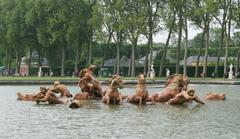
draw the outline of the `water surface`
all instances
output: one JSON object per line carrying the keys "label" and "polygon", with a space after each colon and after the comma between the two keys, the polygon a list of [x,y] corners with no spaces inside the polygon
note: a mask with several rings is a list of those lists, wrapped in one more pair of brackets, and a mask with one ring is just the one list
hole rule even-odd
{"label": "water surface", "polygon": [[[102,104],[101,101],[86,101],[84,107],[79,109],[69,109],[67,105],[37,105],[32,102],[24,102],[16,100],[16,92],[36,92],[40,86],[0,86],[1,90],[0,95],[0,138],[8,139],[13,138],[29,139],[32,138],[57,138],[66,139],[70,138],[93,139],[119,139],[145,139],[168,138],[184,138],[182,139],[191,138],[240,138],[240,99],[239,86],[229,85],[190,85],[191,88],[195,88],[200,98],[210,91],[227,92],[227,100],[223,101],[205,101],[206,105],[201,106],[195,103],[189,105],[179,106],[172,106],[161,104],[140,106],[124,103],[123,105],[109,106]],[[132,87],[121,90],[124,94],[129,94],[134,93],[135,88]],[[148,89],[150,93],[154,92],[158,92],[162,90],[162,88],[150,87]],[[79,92],[79,88],[75,86],[68,86],[71,92],[75,93]]]}

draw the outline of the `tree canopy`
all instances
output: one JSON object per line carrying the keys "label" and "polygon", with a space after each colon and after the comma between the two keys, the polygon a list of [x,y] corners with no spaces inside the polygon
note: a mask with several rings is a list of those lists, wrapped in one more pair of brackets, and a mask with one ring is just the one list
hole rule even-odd
{"label": "tree canopy", "polygon": [[[20,73],[20,64],[23,57],[25,57],[26,63],[31,63],[33,50],[38,53],[38,60],[37,65],[41,68],[44,58],[47,58],[50,72],[54,68],[61,68],[61,75],[64,76],[66,68],[73,68],[74,72],[78,72],[80,66],[86,66],[90,64],[96,64],[102,67],[106,59],[115,59],[116,63],[113,64],[114,72],[119,74],[121,69],[120,64],[120,59],[125,56],[131,61],[128,67],[128,72],[132,77],[136,75],[135,71],[139,66],[140,59],[144,61],[144,73],[150,73],[150,65],[161,66],[159,76],[163,71],[165,57],[176,57],[176,65],[179,70],[179,61],[184,59],[187,60],[187,56],[193,55],[187,51],[193,52],[197,55],[202,56],[202,51],[198,54],[195,50],[205,50],[205,58],[209,53],[219,57],[225,55],[228,60],[228,55],[233,57],[238,54],[233,52],[231,47],[240,49],[239,32],[235,31],[240,26],[240,2],[235,0],[181,0],[177,1],[171,0],[167,1],[163,0],[81,0],[13,0],[9,1],[5,0],[0,0],[0,66],[3,65],[9,69],[14,68],[16,73]],[[162,31],[167,31],[169,36],[164,45],[159,45],[153,41],[154,35]],[[188,40],[188,30],[189,26],[200,29],[202,32],[196,35],[192,40]],[[146,41],[143,45],[138,44],[143,37]],[[153,51],[159,51],[156,57]],[[174,42],[173,35],[178,37]],[[233,34],[228,39],[227,34]],[[169,46],[178,46],[173,49]],[[228,47],[231,49],[228,54]],[[182,55],[185,50],[185,56]],[[186,71],[186,62],[184,68]],[[218,68],[218,63],[215,67]],[[176,71],[181,73],[182,71]]]}

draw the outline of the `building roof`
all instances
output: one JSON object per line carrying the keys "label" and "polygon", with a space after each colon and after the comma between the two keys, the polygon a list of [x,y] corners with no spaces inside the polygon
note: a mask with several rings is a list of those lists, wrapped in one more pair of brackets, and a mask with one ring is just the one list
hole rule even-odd
{"label": "building roof", "polygon": [[[190,66],[195,62],[197,62],[197,60],[198,56],[189,56],[187,59],[187,65]],[[216,62],[217,61],[217,57],[214,57],[208,56],[208,62]],[[199,62],[204,62],[204,56],[200,56]],[[220,61],[224,61],[225,57],[220,57]],[[184,62],[184,60],[181,60],[180,63],[182,66]]]}
{"label": "building roof", "polygon": [[[32,53],[31,66],[38,66],[38,62],[39,56],[37,52],[38,51],[33,51]],[[29,56],[25,56],[21,58],[21,66],[27,65],[27,62],[29,58]],[[46,58],[44,56],[42,63],[42,67],[48,67],[48,62]]]}
{"label": "building roof", "polygon": [[[127,56],[122,56],[120,60],[120,66],[123,67],[129,67],[131,60],[132,59],[125,57]],[[105,60],[104,65],[105,67],[114,66],[116,63],[116,59],[114,58],[110,58],[112,59]],[[137,66],[143,66],[144,64],[139,61],[135,60],[136,67]]]}
{"label": "building roof", "polygon": [[[123,56],[120,60],[120,66],[125,67],[129,66],[130,62],[130,59],[125,56]],[[108,59],[104,61],[104,66],[114,66],[116,63],[116,59],[112,58],[110,59]]]}

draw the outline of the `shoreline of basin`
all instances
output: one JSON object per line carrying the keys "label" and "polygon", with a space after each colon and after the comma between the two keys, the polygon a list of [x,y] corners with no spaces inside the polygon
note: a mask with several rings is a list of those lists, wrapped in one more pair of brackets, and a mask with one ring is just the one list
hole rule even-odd
{"label": "shoreline of basin", "polygon": [[[53,84],[54,80],[0,80],[0,85],[46,85]],[[240,81],[232,80],[192,80],[191,79],[190,84],[201,84],[224,85],[240,85]],[[148,80],[145,82],[149,85],[164,85],[166,82],[166,80]],[[77,85],[78,81],[79,80],[61,80],[59,81],[63,84],[72,85]],[[125,79],[124,84],[129,85],[135,85],[137,84],[137,80],[126,80]],[[108,82],[106,81],[101,81],[99,82],[103,85],[108,85]]]}

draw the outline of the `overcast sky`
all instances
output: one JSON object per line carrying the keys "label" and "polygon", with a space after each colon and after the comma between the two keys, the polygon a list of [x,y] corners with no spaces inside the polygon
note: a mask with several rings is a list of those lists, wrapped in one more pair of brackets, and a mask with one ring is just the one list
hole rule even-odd
{"label": "overcast sky", "polygon": [[[166,31],[162,31],[158,32],[158,33],[154,35],[153,39],[154,43],[158,43],[160,42],[165,43],[168,35],[168,32]],[[195,27],[189,26],[188,29],[188,38],[189,40],[194,38],[197,34],[201,32],[201,30],[200,30]],[[140,44],[147,43],[147,39],[143,36],[140,36],[139,41],[138,43]],[[184,31],[183,32],[183,36],[185,36]]]}
{"label": "overcast sky", "polygon": [[[160,42],[161,42],[165,43],[168,35],[168,32],[167,31],[163,31],[158,33],[153,37],[153,39],[155,43]],[[188,30],[188,39],[193,39],[197,34],[201,32],[201,30],[197,30],[199,29],[189,27]],[[186,35],[184,33],[183,31],[183,35]]]}

